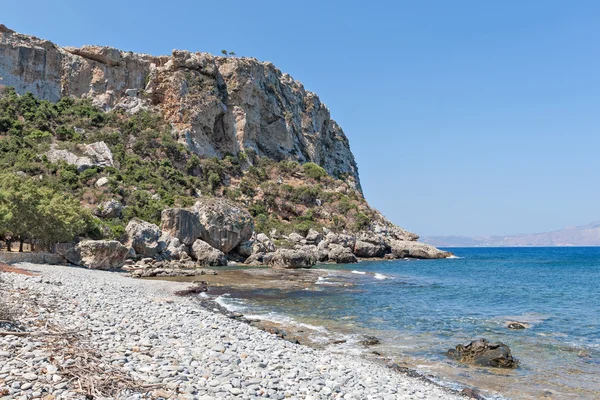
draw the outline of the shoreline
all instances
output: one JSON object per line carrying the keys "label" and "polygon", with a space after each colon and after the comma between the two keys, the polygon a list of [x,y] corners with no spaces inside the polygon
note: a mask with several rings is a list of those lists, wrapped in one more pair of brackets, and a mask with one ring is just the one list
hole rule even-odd
{"label": "shoreline", "polygon": [[[180,399],[239,398],[318,398],[371,399],[405,398],[458,399],[463,397],[417,378],[401,374],[368,360],[359,360],[346,356],[291,343],[251,326],[206,309],[193,299],[175,296],[174,292],[189,287],[184,283],[128,278],[119,273],[60,266],[19,263],[19,267],[41,275],[32,277],[10,273],[0,273],[4,285],[10,287],[16,297],[25,293],[55,305],[54,309],[34,304],[30,308],[29,320],[42,318],[59,326],[75,329],[89,347],[99,354],[97,361],[117,370],[137,386],[111,398],[141,398],[151,394],[158,398],[161,393]],[[76,398],[86,392],[73,380],[59,383],[53,382],[69,371],[68,360],[53,357],[42,345],[37,357],[33,350],[32,337],[24,336],[15,341],[15,336],[0,336],[0,350],[5,366],[0,371],[0,390],[8,391],[5,395],[18,397],[36,390],[51,394],[59,391],[60,398]],[[35,354],[23,363],[15,350],[20,346]],[[23,376],[14,376],[12,370],[27,371]],[[25,381],[32,378],[29,386]]]}
{"label": "shoreline", "polygon": [[[280,339],[319,350],[330,352],[325,346],[332,344],[343,344],[346,340],[323,343],[311,340],[312,335],[317,334],[317,328],[321,326],[307,327],[303,324],[280,322],[268,319],[258,319],[228,308],[217,301],[217,297],[195,297],[202,307],[211,312],[221,314],[231,319],[239,321],[276,336]],[[360,354],[361,358],[367,362],[375,363],[390,369],[402,375],[436,386],[450,394],[460,396],[464,398],[485,399],[478,389],[455,383],[455,385],[465,386],[460,391],[437,381],[437,377],[420,372],[413,367],[397,364],[392,357],[374,350]],[[374,336],[362,335],[364,339],[379,340]],[[236,289],[234,287],[223,286],[222,288]],[[365,350],[369,349],[370,345],[366,344]]]}

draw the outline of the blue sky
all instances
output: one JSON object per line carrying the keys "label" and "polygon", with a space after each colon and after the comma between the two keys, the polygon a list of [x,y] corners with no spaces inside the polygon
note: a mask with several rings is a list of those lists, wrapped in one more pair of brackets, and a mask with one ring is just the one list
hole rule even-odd
{"label": "blue sky", "polygon": [[24,1],[3,3],[0,22],[17,31],[49,39],[61,45],[101,44],[138,52],[168,55],[174,48],[217,53],[225,49],[272,62],[317,93],[346,132],[358,163],[364,191],[369,202],[398,224],[422,235],[479,235],[545,231],[600,220],[600,117],[600,3],[589,1],[451,1],[251,1],[101,1]]}

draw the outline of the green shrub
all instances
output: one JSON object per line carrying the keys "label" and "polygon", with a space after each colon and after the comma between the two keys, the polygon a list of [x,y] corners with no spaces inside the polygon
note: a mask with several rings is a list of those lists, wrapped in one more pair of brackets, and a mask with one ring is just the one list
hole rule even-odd
{"label": "green shrub", "polygon": [[303,164],[303,166],[304,174],[308,177],[316,180],[320,180],[322,178],[327,176],[327,172],[320,166],[314,163],[310,162]]}

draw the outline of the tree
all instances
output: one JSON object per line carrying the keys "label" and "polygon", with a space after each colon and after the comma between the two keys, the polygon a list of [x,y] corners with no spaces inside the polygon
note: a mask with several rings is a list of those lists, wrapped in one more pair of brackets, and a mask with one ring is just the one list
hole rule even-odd
{"label": "tree", "polygon": [[227,56],[228,53],[227,50],[223,49],[222,51],[221,49],[221,53],[226,56]]}
{"label": "tree", "polygon": [[91,224],[92,218],[90,213],[82,209],[78,201],[71,196],[57,191],[28,177],[23,178],[13,174],[0,174],[0,232],[9,249],[13,241],[19,241],[19,251],[23,251],[23,244],[28,240],[31,244],[38,243],[48,248],[53,244],[72,240],[78,235],[85,233]]}
{"label": "tree", "polygon": [[229,53],[230,56],[235,56],[236,54],[236,53],[232,51],[230,52]]}

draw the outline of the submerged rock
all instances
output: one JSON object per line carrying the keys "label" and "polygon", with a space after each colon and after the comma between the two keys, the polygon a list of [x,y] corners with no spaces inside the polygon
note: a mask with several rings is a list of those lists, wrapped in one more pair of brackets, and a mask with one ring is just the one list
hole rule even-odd
{"label": "submerged rock", "polygon": [[466,346],[461,344],[457,345],[455,349],[450,349],[446,354],[462,363],[467,363],[485,367],[508,368],[517,368],[518,364],[517,360],[513,358],[510,348],[501,342],[491,343],[485,339],[470,342]]}

